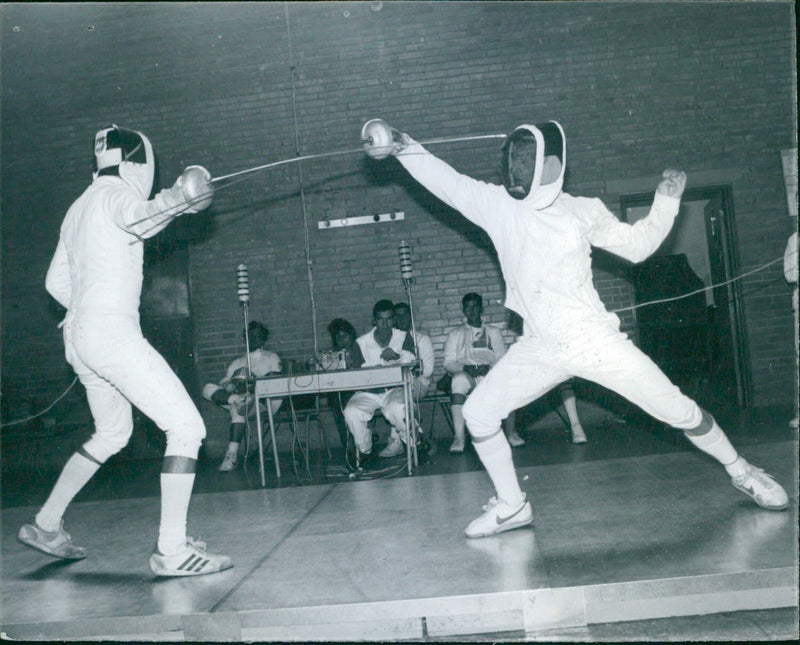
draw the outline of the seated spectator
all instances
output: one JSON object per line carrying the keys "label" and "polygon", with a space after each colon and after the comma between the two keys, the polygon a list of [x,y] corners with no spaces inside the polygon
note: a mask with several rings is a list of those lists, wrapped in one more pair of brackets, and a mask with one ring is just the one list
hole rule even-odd
{"label": "seated spectator", "polygon": [[505,352],[505,343],[500,329],[494,325],[484,324],[482,320],[483,300],[481,295],[471,292],[462,297],[462,310],[467,320],[464,324],[453,329],[446,338],[444,349],[444,367],[451,377],[450,387],[452,416],[455,434],[455,439],[450,448],[450,453],[463,453],[465,446],[465,423],[462,409],[467,396],[482,379]]}
{"label": "seated spectator", "polygon": [[[255,407],[253,403],[252,387],[248,385],[248,356],[245,354],[233,360],[219,384],[209,383],[203,389],[204,398],[230,411],[231,423],[229,433],[229,442],[227,450],[219,469],[221,471],[233,471],[237,465],[239,449],[247,427],[247,419],[255,418]],[[258,378],[283,371],[279,356],[266,348],[269,335],[269,329],[258,321],[251,321],[248,326],[250,348],[249,361],[252,377]],[[271,399],[270,404],[273,414],[279,409],[282,403],[282,399]],[[266,408],[262,400],[260,409],[266,414]]]}
{"label": "seated spectator", "polygon": [[[341,318],[336,318],[329,323],[327,329],[331,339],[331,353],[343,352],[345,369],[352,368],[356,363],[363,364],[363,358],[359,347],[356,342],[357,334],[355,329],[349,321]],[[328,403],[333,412],[335,424],[343,447],[347,446],[347,428],[344,417],[344,408],[354,392],[350,391],[328,392]]]}
{"label": "seated spectator", "polygon": [[413,388],[413,395],[415,400],[425,396],[430,388],[431,379],[435,366],[435,354],[432,342],[429,336],[416,329],[412,332],[412,320],[410,307],[405,301],[394,304],[395,320],[395,328],[412,335],[418,358],[420,362],[420,368],[414,379]]}
{"label": "seated spectator", "polygon": [[[400,454],[404,449],[401,442],[407,441],[407,434],[405,414],[405,398],[402,386],[358,391],[353,394],[343,410],[348,431],[353,435],[356,447],[362,456],[361,465],[365,466],[374,460],[372,433],[368,423],[379,410],[396,432],[386,448],[381,452],[380,456],[387,457]],[[413,350],[413,343],[410,335],[403,331],[395,329],[395,313],[392,301],[384,299],[377,302],[373,308],[373,329],[355,340],[361,352],[360,363],[357,356],[353,368],[369,367],[402,363],[410,363],[416,360]]]}

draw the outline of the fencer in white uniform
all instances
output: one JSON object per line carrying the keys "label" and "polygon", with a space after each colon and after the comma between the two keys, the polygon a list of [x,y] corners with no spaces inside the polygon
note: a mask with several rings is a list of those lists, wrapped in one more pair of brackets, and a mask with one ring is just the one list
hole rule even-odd
{"label": "fencer in white uniform", "polygon": [[593,381],[623,396],[659,420],[682,430],[692,443],[724,465],[735,487],[766,509],[781,510],[789,506],[786,492],[775,480],[740,457],[711,415],[679,391],[653,362],[620,331],[620,318],[606,310],[592,283],[591,246],[602,248],[633,262],[641,262],[657,249],[673,226],[687,178],[684,173],[667,169],[657,188],[649,216],[631,225],[619,221],[599,199],[574,197],[562,191],[566,154],[565,134],[558,122],[520,126],[506,138],[503,148],[503,185],[490,184],[459,173],[408,136],[378,120],[366,123],[362,132],[366,152],[376,158],[394,154],[407,171],[433,194],[487,232],[496,249],[506,285],[506,306],[524,318],[523,334],[468,397],[463,410],[473,443],[497,491],[482,515],[467,526],[467,537],[481,537],[532,523],[532,509],[519,485],[507,440],[501,430],[501,420],[514,410],[530,403],[561,382],[573,376]]}
{"label": "fencer in white uniform", "polygon": [[151,571],[160,576],[183,576],[213,573],[233,566],[229,557],[207,553],[203,543],[186,536],[187,515],[199,448],[205,436],[204,422],[188,393],[168,363],[143,337],[139,322],[139,308],[142,285],[144,240],[164,229],[176,216],[208,207],[213,192],[208,171],[197,166],[187,168],[172,187],[150,198],[155,178],[155,158],[149,139],[142,133],[112,125],[99,131],[95,138],[95,170],[93,182],[70,207],[61,226],[59,240],[46,277],[46,290],[68,311],[62,324],[66,358],[83,384],[95,425],[94,434],[68,461],[44,506],[31,522],[22,526],[17,537],[25,544],[58,558],[82,559],[87,552],[73,543],[63,527],[63,515],[69,503],[105,462],[127,445],[133,430],[132,404],[153,420],[166,435],[166,447],[161,473],[161,514],[157,545],[149,560]]}

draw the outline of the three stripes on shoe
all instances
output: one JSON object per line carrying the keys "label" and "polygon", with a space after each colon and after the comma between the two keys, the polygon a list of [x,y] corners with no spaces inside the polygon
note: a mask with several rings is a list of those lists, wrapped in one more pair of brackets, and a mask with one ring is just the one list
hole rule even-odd
{"label": "three stripes on shoe", "polygon": [[210,560],[196,553],[193,553],[182,563],[176,569],[180,571],[199,572],[208,564]]}

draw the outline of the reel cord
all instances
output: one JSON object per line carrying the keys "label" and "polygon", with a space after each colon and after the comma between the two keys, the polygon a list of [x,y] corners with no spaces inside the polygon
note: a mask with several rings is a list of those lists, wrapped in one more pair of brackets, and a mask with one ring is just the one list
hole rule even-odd
{"label": "reel cord", "polygon": [[723,286],[730,284],[743,278],[763,270],[774,264],[783,260],[783,257],[781,256],[745,273],[725,281],[695,290],[686,294],[662,299],[655,300],[628,307],[612,310],[611,313],[616,313],[638,309],[647,306],[679,300]]}

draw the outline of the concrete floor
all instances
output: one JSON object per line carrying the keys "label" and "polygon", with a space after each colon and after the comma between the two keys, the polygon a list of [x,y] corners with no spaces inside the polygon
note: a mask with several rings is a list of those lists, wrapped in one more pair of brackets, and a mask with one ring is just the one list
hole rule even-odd
{"label": "concrete floor", "polygon": [[572,446],[563,428],[521,424],[528,445],[513,451],[519,477],[533,504],[534,526],[479,540],[466,540],[461,532],[493,491],[473,451],[450,456],[446,428],[413,477],[406,476],[401,459],[387,463],[384,470],[357,476],[346,473],[342,449],[335,448],[330,461],[323,447],[310,450],[310,466],[283,453],[284,476],[261,489],[255,457],[234,473],[218,473],[216,456],[201,461],[190,515],[189,532],[233,557],[236,567],[220,574],[188,579],[154,580],[145,563],[157,535],[157,459],[109,463],[72,504],[66,515],[66,527],[91,555],[83,561],[67,565],[25,548],[14,539],[18,528],[43,500],[58,471],[32,478],[3,472],[2,551],[3,630],[8,636],[27,639],[200,640],[470,640],[683,640],[675,634],[690,635],[696,640],[779,640],[797,635],[797,440],[781,418],[753,416],[728,425],[729,434],[744,455],[777,477],[791,493],[789,512],[764,512],[731,487],[725,472],[673,432],[653,424],[615,419],[586,423],[590,444]]}

